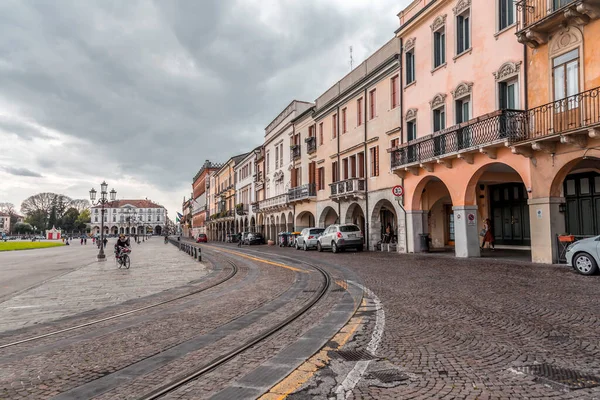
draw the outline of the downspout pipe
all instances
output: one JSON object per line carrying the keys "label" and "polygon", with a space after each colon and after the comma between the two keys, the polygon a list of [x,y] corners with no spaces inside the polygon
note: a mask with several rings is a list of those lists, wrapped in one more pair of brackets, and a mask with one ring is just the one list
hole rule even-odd
{"label": "downspout pipe", "polygon": [[364,93],[364,98],[363,102],[364,114],[363,112],[364,120],[364,154],[363,161],[364,165],[363,169],[365,172],[365,190],[366,194],[365,199],[365,213],[364,217],[365,221],[365,230],[364,235],[366,238],[366,246],[369,250],[370,239],[369,241],[369,198],[368,181],[367,158],[368,154],[367,147],[367,123],[368,119],[367,114],[367,89],[365,86]]}
{"label": "downspout pipe", "polygon": [[[336,109],[336,129],[337,157],[337,177],[339,182],[341,175],[340,170],[341,166],[340,153],[340,140],[339,119],[340,121],[339,115],[340,109],[339,104]],[[342,202],[338,201],[338,223],[342,224],[341,213],[341,203]]]}
{"label": "downspout pipe", "polygon": [[[405,136],[404,127],[404,109],[403,96],[404,76],[402,66],[403,43],[403,39],[401,37],[400,42],[400,49],[398,59],[400,80],[399,81],[400,86],[399,89],[400,115],[400,143],[403,145]],[[408,230],[407,219],[407,215],[405,207],[405,195],[403,195],[401,201],[401,206],[404,213],[404,236],[405,250],[408,254],[408,239],[407,234]],[[405,180],[402,176],[401,180],[401,184],[404,188],[405,184]]]}

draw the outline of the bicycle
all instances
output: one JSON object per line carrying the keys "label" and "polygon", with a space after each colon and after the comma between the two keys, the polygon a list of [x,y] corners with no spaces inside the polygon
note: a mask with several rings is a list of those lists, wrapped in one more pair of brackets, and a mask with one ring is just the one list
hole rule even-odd
{"label": "bicycle", "polygon": [[122,247],[120,251],[115,250],[115,259],[119,267],[120,270],[122,266],[128,269],[130,268],[130,260],[129,253],[132,251],[127,247]]}

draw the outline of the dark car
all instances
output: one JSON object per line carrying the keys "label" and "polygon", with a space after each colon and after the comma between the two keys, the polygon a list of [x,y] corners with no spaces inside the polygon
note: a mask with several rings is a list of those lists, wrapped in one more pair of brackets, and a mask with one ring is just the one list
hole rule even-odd
{"label": "dark car", "polygon": [[205,234],[199,234],[197,239],[196,242],[197,243],[207,243],[208,241],[207,235]]}
{"label": "dark car", "polygon": [[260,244],[265,244],[265,240],[262,234],[258,233],[249,233],[247,237],[247,242],[249,245]]}

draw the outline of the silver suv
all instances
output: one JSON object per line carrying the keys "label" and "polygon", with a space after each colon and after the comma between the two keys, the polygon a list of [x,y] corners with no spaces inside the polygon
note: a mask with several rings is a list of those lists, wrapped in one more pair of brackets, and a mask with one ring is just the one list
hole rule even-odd
{"label": "silver suv", "polygon": [[314,227],[312,228],[306,228],[301,231],[301,235],[297,237],[296,244],[296,248],[298,251],[301,247],[306,252],[309,248],[316,247],[318,242],[318,238],[322,235],[325,230],[324,228],[318,228]]}
{"label": "silver suv", "polygon": [[355,248],[358,252],[363,251],[363,234],[358,226],[353,224],[334,224],[336,225],[331,225],[326,229],[318,240],[317,245],[318,251],[323,251],[325,249],[331,248],[332,252],[335,253],[342,251],[348,248]]}

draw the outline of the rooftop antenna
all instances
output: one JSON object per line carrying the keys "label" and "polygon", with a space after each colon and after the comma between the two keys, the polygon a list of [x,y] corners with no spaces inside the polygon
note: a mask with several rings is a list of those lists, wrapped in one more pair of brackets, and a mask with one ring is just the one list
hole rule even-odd
{"label": "rooftop antenna", "polygon": [[352,71],[353,68],[353,47],[351,46],[349,47],[350,59],[350,67]]}

